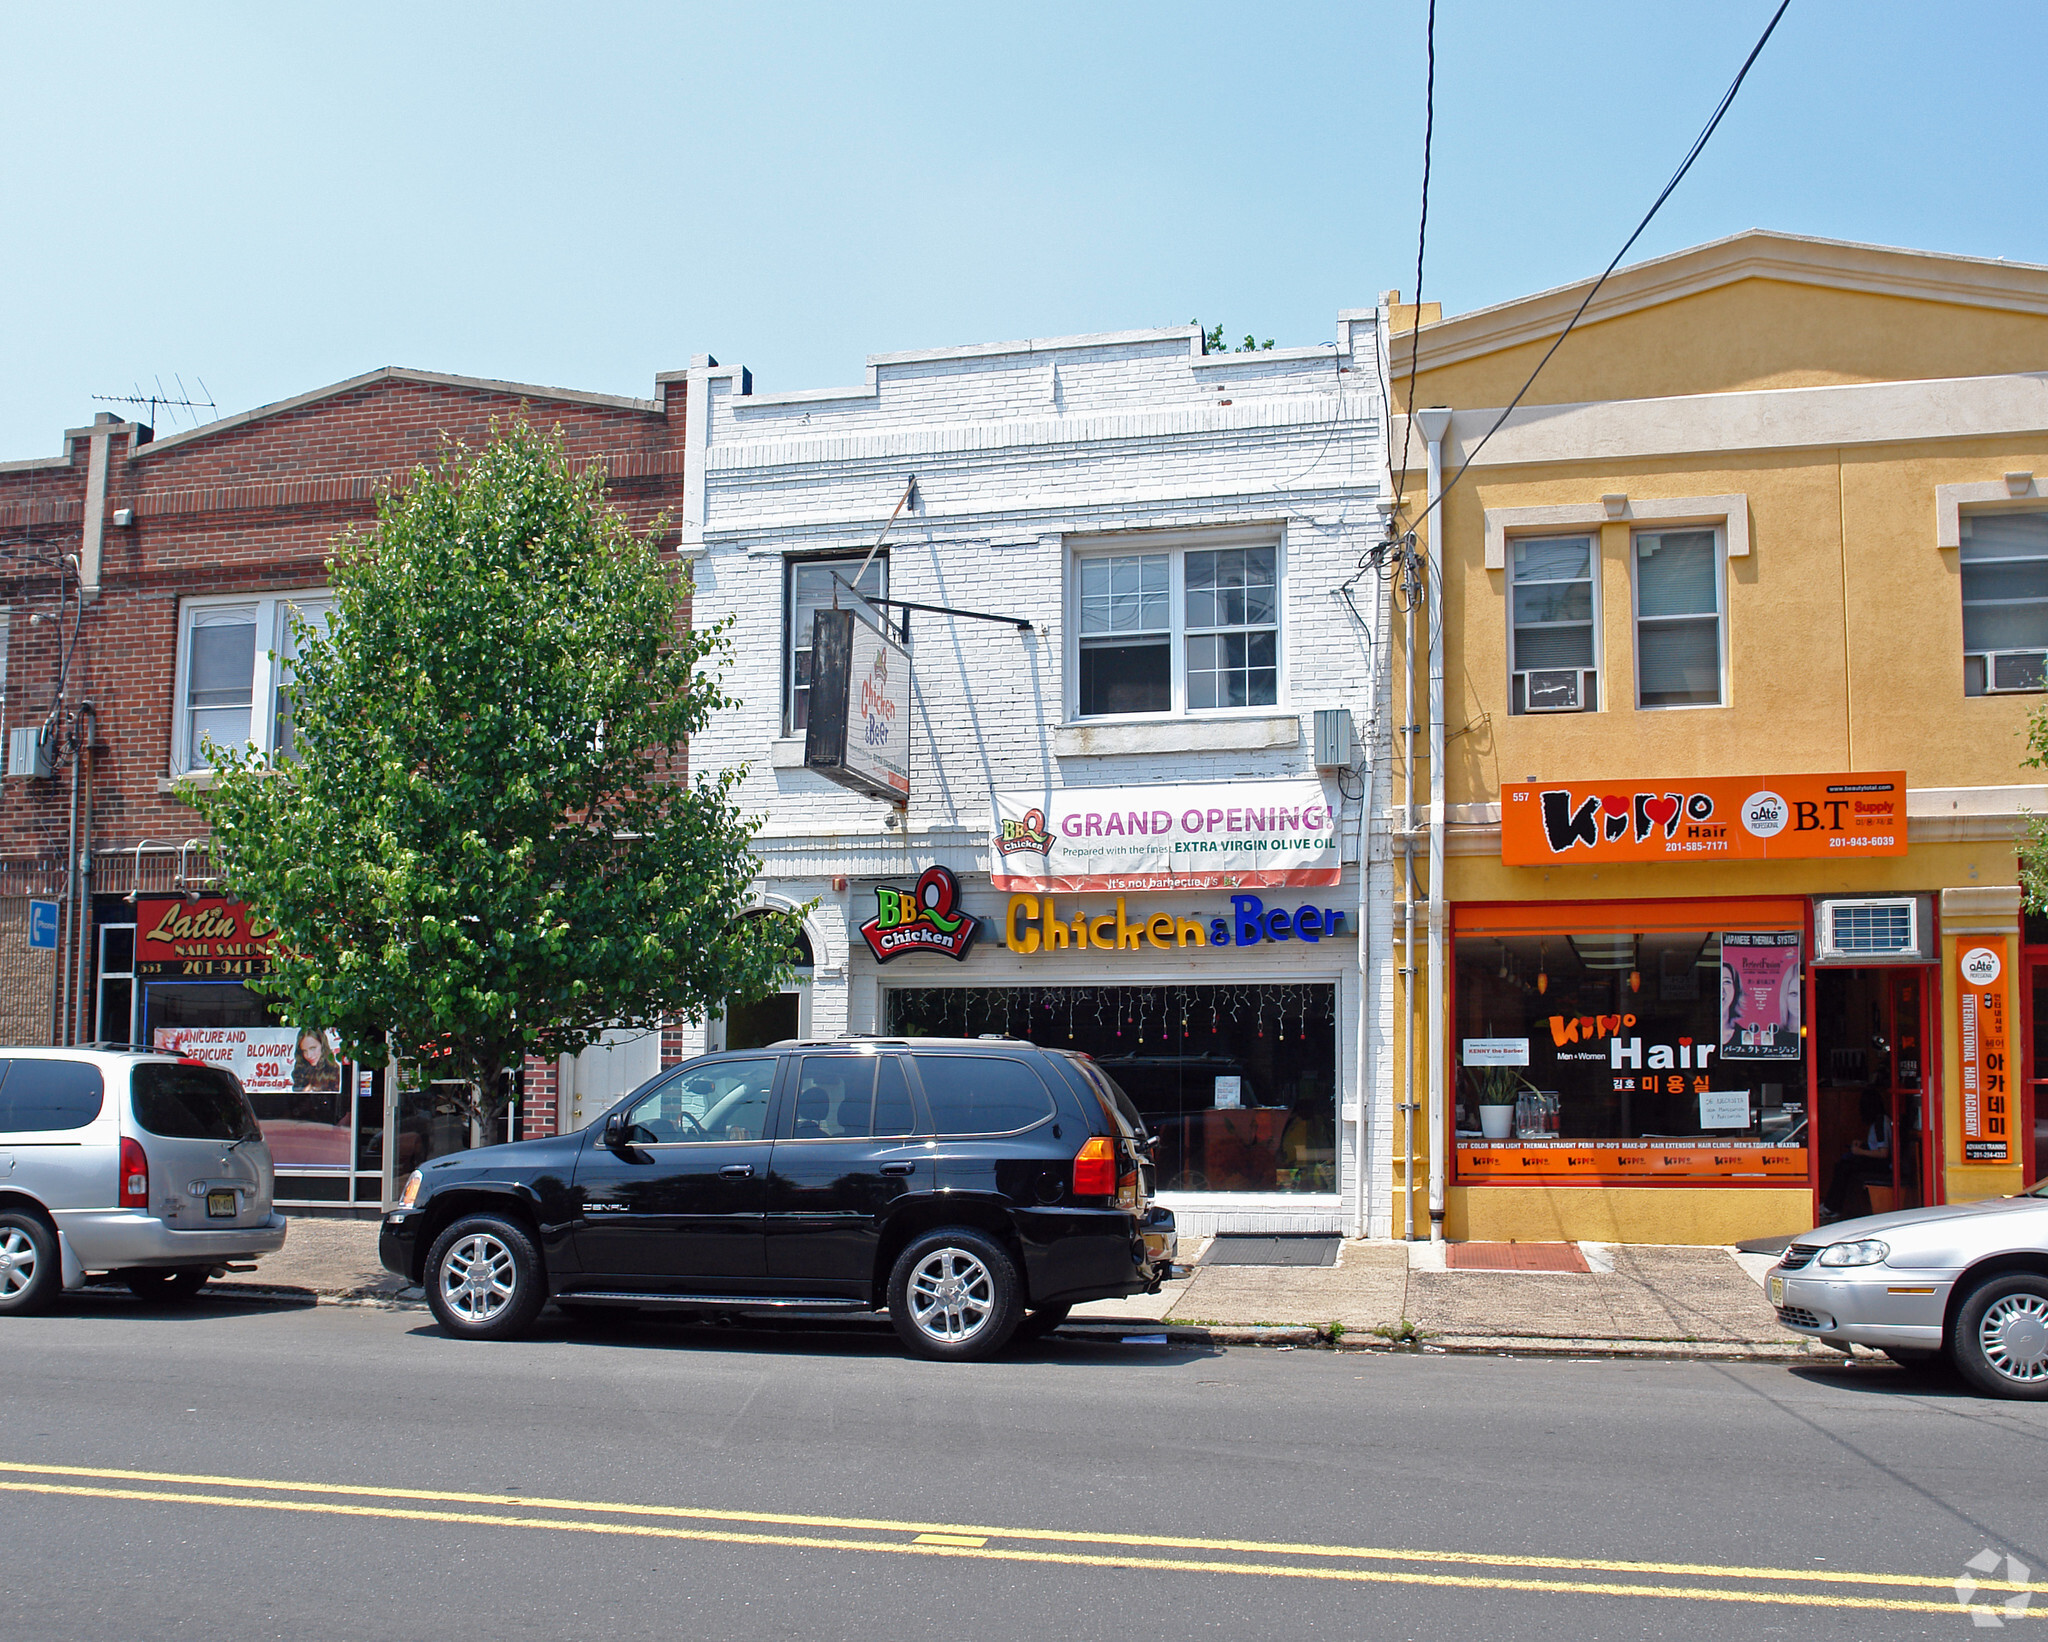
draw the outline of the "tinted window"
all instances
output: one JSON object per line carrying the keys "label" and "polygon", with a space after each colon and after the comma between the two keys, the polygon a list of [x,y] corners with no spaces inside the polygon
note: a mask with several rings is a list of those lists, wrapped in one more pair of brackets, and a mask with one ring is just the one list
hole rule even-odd
{"label": "tinted window", "polygon": [[778,1060],[771,1056],[755,1059],[716,1062],[690,1068],[640,1099],[626,1114],[627,1144],[646,1145],[703,1141],[762,1140]]}
{"label": "tinted window", "polygon": [[888,1055],[881,1058],[877,1082],[872,1133],[876,1136],[900,1136],[912,1134],[916,1127],[915,1114],[901,1056]]}
{"label": "tinted window", "polygon": [[132,1078],[132,1105],[136,1123],[145,1130],[162,1137],[228,1141],[254,1138],[258,1132],[256,1120],[234,1075],[212,1067],[143,1063],[135,1066]]}
{"label": "tinted window", "polygon": [[792,1134],[797,1139],[864,1138],[872,1133],[870,1121],[877,1062],[875,1056],[807,1055],[802,1058]]}
{"label": "tinted window", "polygon": [[103,1083],[98,1069],[90,1064],[69,1061],[23,1059],[8,1063],[4,1082],[0,1082],[0,1133],[48,1132],[75,1129],[90,1123],[99,1115],[103,1100]]}
{"label": "tinted window", "polygon": [[1054,1101],[1034,1071],[1021,1061],[992,1056],[919,1055],[916,1062],[938,1134],[994,1134],[1022,1129],[1054,1114]]}

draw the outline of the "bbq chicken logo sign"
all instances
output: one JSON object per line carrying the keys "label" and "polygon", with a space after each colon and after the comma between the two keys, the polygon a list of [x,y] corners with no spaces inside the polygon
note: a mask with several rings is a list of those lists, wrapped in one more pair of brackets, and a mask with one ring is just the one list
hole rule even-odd
{"label": "bbq chicken logo sign", "polygon": [[1543,865],[1572,861],[1695,861],[1901,855],[1906,852],[1905,772],[1860,773],[1837,775],[1722,777],[1648,783],[1525,782],[1504,788],[1502,806],[1502,859],[1510,865]]}

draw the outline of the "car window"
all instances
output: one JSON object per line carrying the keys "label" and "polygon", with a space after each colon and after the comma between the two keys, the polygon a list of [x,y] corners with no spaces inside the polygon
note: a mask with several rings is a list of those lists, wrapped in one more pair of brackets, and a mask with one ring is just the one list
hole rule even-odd
{"label": "car window", "polygon": [[792,1133],[795,1139],[829,1139],[867,1137],[871,1134],[871,1117],[878,1058],[872,1055],[812,1054],[801,1059]]}
{"label": "car window", "polygon": [[224,1141],[254,1138],[258,1133],[257,1121],[235,1076],[215,1067],[141,1062],[133,1068],[131,1102],[136,1123],[145,1131],[162,1137]]}
{"label": "car window", "polygon": [[0,1064],[5,1071],[4,1081],[0,1081],[0,1133],[52,1132],[80,1128],[96,1119],[102,1109],[104,1093],[100,1072],[92,1064],[62,1060],[23,1059]]}
{"label": "car window", "polygon": [[919,1055],[915,1058],[937,1133],[953,1135],[994,1134],[1021,1130],[1055,1114],[1053,1099],[1033,1069],[1022,1061],[996,1056]]}
{"label": "car window", "polygon": [[763,1139],[777,1063],[772,1057],[718,1062],[690,1068],[641,1097],[626,1113],[626,1143],[634,1146],[703,1141],[742,1141]]}
{"label": "car window", "polygon": [[916,1115],[903,1065],[903,1056],[885,1055],[880,1058],[877,1080],[872,1131],[876,1137],[907,1136],[916,1131]]}

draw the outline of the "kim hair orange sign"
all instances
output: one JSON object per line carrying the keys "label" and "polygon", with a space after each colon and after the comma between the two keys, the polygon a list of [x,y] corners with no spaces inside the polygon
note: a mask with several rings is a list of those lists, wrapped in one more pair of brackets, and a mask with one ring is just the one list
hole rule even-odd
{"label": "kim hair orange sign", "polygon": [[1954,961],[1960,1033],[1962,1141],[1966,1162],[2004,1162],[2009,1160],[2013,1091],[2006,981],[2011,952],[2007,936],[1964,936],[1959,940]]}
{"label": "kim hair orange sign", "polygon": [[1561,781],[1508,784],[1502,790],[1502,861],[1510,865],[1654,861],[1666,862],[1895,856],[1907,853],[1904,771],[1844,774],[1713,777],[1619,782]]}

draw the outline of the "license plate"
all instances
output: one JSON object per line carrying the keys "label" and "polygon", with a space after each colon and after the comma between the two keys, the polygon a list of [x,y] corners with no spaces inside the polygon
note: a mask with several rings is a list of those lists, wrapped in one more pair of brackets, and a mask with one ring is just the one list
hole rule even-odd
{"label": "license plate", "polygon": [[238,1211],[236,1193],[231,1190],[214,1190],[207,1193],[207,1213],[209,1218],[235,1218]]}
{"label": "license plate", "polygon": [[1771,1276],[1768,1280],[1768,1292],[1770,1303],[1775,1306],[1782,1305],[1784,1299],[1785,1281],[1782,1276]]}

